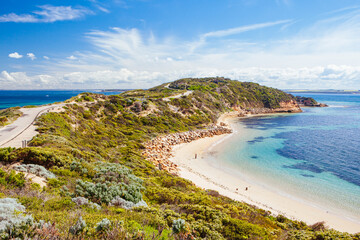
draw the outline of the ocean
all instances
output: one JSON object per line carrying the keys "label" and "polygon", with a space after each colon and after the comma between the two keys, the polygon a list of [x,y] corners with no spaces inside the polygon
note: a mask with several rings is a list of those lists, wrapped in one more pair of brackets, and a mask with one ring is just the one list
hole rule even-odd
{"label": "ocean", "polygon": [[121,91],[107,92],[101,92],[98,90],[0,90],[0,109],[4,109],[6,108],[20,106],[20,107],[30,105],[40,105],[52,103],[57,102],[64,101],[72,97],[84,92],[90,92],[99,93],[107,95],[112,95],[121,93]]}
{"label": "ocean", "polygon": [[[303,108],[303,113],[270,115],[239,119],[234,122],[234,129],[238,134],[233,134],[225,140],[214,147],[207,158],[210,164],[227,172],[254,184],[260,185],[280,194],[303,201],[336,214],[360,221],[360,95],[312,94],[300,94],[304,96],[314,97],[317,101],[330,105],[326,108]],[[0,90],[0,109],[17,106],[40,105],[66,100],[86,90],[72,90],[10,91]],[[103,92],[108,95],[121,93],[119,92]]]}
{"label": "ocean", "polygon": [[318,101],[330,105],[325,108],[303,108],[303,113],[271,115],[239,119],[234,122],[234,130],[239,132],[232,135],[214,147],[208,161],[212,165],[251,183],[259,185],[278,193],[321,208],[338,215],[360,221],[360,95],[310,94],[300,94],[304,96],[312,97]]}

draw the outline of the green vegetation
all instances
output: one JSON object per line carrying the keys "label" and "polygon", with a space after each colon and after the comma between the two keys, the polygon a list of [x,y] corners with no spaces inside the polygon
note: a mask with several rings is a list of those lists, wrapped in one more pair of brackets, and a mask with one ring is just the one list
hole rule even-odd
{"label": "green vegetation", "polygon": [[10,171],[6,171],[1,168],[0,169],[0,185],[6,188],[21,188],[25,186],[25,180],[24,175],[23,173],[19,173],[17,174],[14,170]]}
{"label": "green vegetation", "polygon": [[[359,235],[346,234],[316,226],[307,226],[304,222],[293,221],[281,216],[275,217],[268,212],[247,204],[235,201],[220,195],[216,191],[199,189],[189,181],[160,170],[144,159],[142,152],[147,141],[159,135],[201,128],[215,122],[220,113],[230,110],[235,107],[244,109],[261,108],[277,108],[281,102],[295,100],[292,96],[275,89],[261,86],[253,83],[243,83],[222,78],[209,78],[205,79],[183,79],[147,90],[137,90],[126,92],[116,96],[108,96],[86,93],[69,100],[76,103],[67,105],[65,112],[44,114],[37,122],[40,134],[30,142],[30,147],[19,149],[0,149],[0,161],[5,164],[16,162],[42,165],[57,176],[49,180],[46,188],[42,189],[33,187],[31,182],[11,181],[9,177],[12,173],[8,171],[0,172],[1,183],[0,188],[3,197],[16,198],[33,217],[35,222],[47,223],[29,230],[27,234],[34,239],[67,239],[72,236],[76,239],[337,239],[359,239]],[[182,93],[192,89],[192,94],[163,102],[163,97]],[[96,203],[102,207],[92,207]]]}
{"label": "green vegetation", "polygon": [[11,123],[17,119],[18,117],[22,116],[22,112],[18,109],[20,109],[20,107],[11,107],[13,108],[3,109],[5,110],[0,110],[0,127],[3,126],[7,125]]}
{"label": "green vegetation", "polygon": [[296,101],[300,104],[302,104],[306,106],[314,106],[318,104],[318,103],[315,99],[310,97],[306,97],[296,96]]}

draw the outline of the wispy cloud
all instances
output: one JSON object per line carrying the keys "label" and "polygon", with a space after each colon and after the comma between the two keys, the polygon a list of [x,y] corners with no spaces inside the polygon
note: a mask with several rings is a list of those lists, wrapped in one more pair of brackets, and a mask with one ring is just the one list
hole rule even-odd
{"label": "wispy cloud", "polygon": [[78,58],[73,55],[70,56],[66,58],[70,60],[76,60]]}
{"label": "wispy cloud", "polygon": [[27,57],[31,59],[31,60],[35,60],[36,58],[35,54],[33,53],[27,53]]}
{"label": "wispy cloud", "polygon": [[79,52],[73,53],[72,57],[58,61],[54,59],[42,69],[46,74],[30,76],[23,72],[15,73],[6,72],[0,75],[1,86],[12,86],[9,81],[33,82],[49,87],[66,85],[70,88],[101,87],[147,88],[168,81],[184,77],[223,76],[244,81],[251,81],[279,88],[356,88],[360,89],[360,12],[355,9],[350,10],[329,16],[297,31],[290,36],[261,40],[240,34],[249,31],[261,31],[267,27],[273,27],[274,37],[285,26],[291,23],[288,28],[297,27],[297,23],[290,20],[283,20],[262,23],[209,32],[199,35],[191,41],[170,37],[159,38],[155,34],[143,32],[137,29],[112,28],[105,31],[98,30],[89,32],[86,37],[95,50],[90,52]]}
{"label": "wispy cloud", "polygon": [[104,6],[103,2],[99,2],[98,0],[89,0],[94,6],[96,8],[103,12],[108,13],[110,13],[110,10],[106,7]]}
{"label": "wispy cloud", "polygon": [[283,24],[287,24],[291,22],[293,20],[282,20],[278,21],[270,22],[255,24],[244,26],[233,28],[222,30],[210,32],[206,33],[202,35],[203,38],[214,37],[223,37],[241,33],[249,31],[256,30],[269,27],[278,25]]}
{"label": "wispy cloud", "polygon": [[15,53],[10,53],[8,56],[11,58],[19,59],[23,57],[24,56],[20,54],[17,52],[13,52]]}
{"label": "wispy cloud", "polygon": [[85,8],[74,8],[70,6],[61,6],[43,5],[38,7],[41,9],[35,12],[34,10],[32,14],[21,14],[11,13],[0,16],[0,22],[35,23],[48,23],[58,21],[72,20],[80,18],[92,13],[91,11]]}

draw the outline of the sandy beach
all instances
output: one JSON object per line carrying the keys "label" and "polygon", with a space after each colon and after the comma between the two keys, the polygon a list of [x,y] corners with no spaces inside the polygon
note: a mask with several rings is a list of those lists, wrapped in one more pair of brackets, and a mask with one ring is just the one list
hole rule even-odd
{"label": "sandy beach", "polygon": [[[179,169],[179,175],[193,182],[198,186],[205,189],[212,189],[217,191],[221,194],[236,200],[245,202],[270,211],[274,214],[282,214],[289,218],[303,221],[309,224],[324,221],[326,226],[341,231],[352,233],[360,232],[360,221],[349,219],[331,212],[331,211],[317,207],[308,202],[302,201],[298,199],[281,195],[262,186],[251,183],[225,172],[210,165],[206,158],[207,152],[213,145],[225,140],[231,135],[228,134],[199,139],[189,143],[185,143],[177,145],[173,148],[174,156],[170,160],[177,164]],[[236,117],[236,113],[230,113],[222,115],[219,119],[219,122],[225,122],[231,126],[231,122]],[[242,134],[238,131],[231,134]],[[197,158],[195,160],[195,154],[197,154]]]}

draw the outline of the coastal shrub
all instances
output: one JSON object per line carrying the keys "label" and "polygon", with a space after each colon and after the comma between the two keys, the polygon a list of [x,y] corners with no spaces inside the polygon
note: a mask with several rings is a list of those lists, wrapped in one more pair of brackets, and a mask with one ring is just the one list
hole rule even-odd
{"label": "coastal shrub", "polygon": [[21,108],[17,107],[11,107],[6,109],[0,110],[0,126],[4,126],[11,123],[17,119],[19,117],[23,115],[23,114],[19,109]]}
{"label": "coastal shrub", "polygon": [[[204,128],[215,122],[221,113],[235,107],[250,111],[257,110],[266,106],[273,107],[278,106],[281,101],[291,100],[293,98],[275,89],[268,88],[252,83],[242,83],[222,78],[208,78],[204,79],[182,79],[169,85],[180,90],[158,87],[148,90],[135,90],[116,96],[104,96],[88,94],[95,102],[68,105],[63,113],[51,113],[41,116],[38,120],[40,135],[33,139],[31,148],[0,150],[0,157],[4,162],[21,161],[26,164],[38,164],[50,169],[58,178],[47,181],[49,188],[42,192],[31,191],[26,187],[22,189],[6,189],[0,197],[11,195],[17,196],[19,200],[36,219],[44,219],[54,224],[46,230],[38,230],[46,237],[53,236],[46,231],[53,231],[58,239],[234,239],[286,239],[302,230],[301,234],[312,239],[339,239],[343,236],[330,230],[316,231],[295,221],[280,217],[277,220],[266,212],[222,196],[215,191],[206,191],[197,187],[188,181],[156,169],[150,162],[145,160],[141,153],[147,141],[160,135]],[[160,98],[185,92],[187,88],[195,91],[190,96],[165,102]],[[131,110],[136,102],[142,102],[141,108],[146,109],[145,101],[155,111],[136,113]],[[98,232],[94,229],[103,219],[107,219],[112,223],[109,229]],[[74,210],[81,214],[84,220],[71,222],[74,216]],[[176,113],[168,104],[181,108],[182,113]],[[90,208],[96,209],[102,204],[103,211],[94,211]],[[68,236],[71,224],[72,232],[74,236]],[[144,202],[149,203],[150,207],[136,207],[148,205]],[[124,224],[116,224],[121,219]],[[141,110],[139,105],[134,110]],[[144,195],[145,202],[142,197],[142,190]],[[82,97],[83,102],[88,101]]]}
{"label": "coastal shrub", "polygon": [[78,235],[84,231],[86,227],[87,226],[85,221],[83,220],[81,216],[80,216],[74,225],[70,227],[69,232],[74,235]]}
{"label": "coastal shrub", "polygon": [[211,224],[207,224],[202,221],[197,221],[191,224],[191,228],[193,231],[192,235],[196,238],[206,239],[217,240],[226,239],[218,232],[218,228],[217,230],[215,230],[209,226]]}
{"label": "coastal shrub", "polygon": [[31,173],[43,178],[50,179],[56,178],[56,176],[51,172],[46,169],[42,166],[35,164],[21,164],[23,165],[18,165],[13,167],[14,170],[21,172]]}
{"label": "coastal shrub", "polygon": [[103,203],[108,204],[117,197],[131,202],[135,204],[139,202],[142,198],[141,190],[143,189],[142,184],[143,181],[139,178],[132,174],[131,170],[119,164],[115,163],[100,163],[100,161],[94,169],[95,173],[93,178],[93,182],[78,180],[76,182],[75,195],[85,197],[96,203]]}
{"label": "coastal shrub", "polygon": [[266,229],[262,228],[261,227],[247,222],[242,220],[230,218],[231,219],[223,219],[222,224],[223,224],[223,228],[221,230],[222,235],[226,238],[229,239],[247,239],[252,238],[252,239],[256,238],[261,239],[269,239],[271,235]]}
{"label": "coastal shrub", "polygon": [[102,203],[109,204],[112,200],[118,196],[128,201],[135,203],[139,202],[141,200],[142,196],[139,189],[135,186],[129,186],[125,184],[98,183],[94,183],[86,181],[78,180],[76,181],[75,196],[82,196],[87,198],[94,202],[98,203]]}
{"label": "coastal shrub", "polygon": [[65,210],[65,209],[68,210],[72,209],[75,205],[71,200],[72,199],[68,197],[62,198],[57,197],[50,199],[44,203],[44,208],[50,211]]}
{"label": "coastal shrub", "polygon": [[0,148],[0,162],[7,162],[9,157],[10,153],[15,150],[15,148],[7,147],[5,148]]}
{"label": "coastal shrub", "polygon": [[172,231],[176,234],[183,232],[186,230],[185,220],[181,219],[176,219],[178,220],[174,220],[172,226]]}
{"label": "coastal shrub", "polygon": [[65,184],[66,184],[66,181],[64,179],[60,178],[52,178],[48,180],[47,185],[49,187],[54,189],[55,188],[59,188]]}
{"label": "coastal shrub", "polygon": [[80,206],[84,205],[88,205],[89,204],[89,200],[87,198],[81,197],[78,197],[70,199],[77,205]]}
{"label": "coastal shrub", "polygon": [[11,152],[8,158],[8,161],[15,162],[21,162],[24,164],[35,164],[43,166],[47,168],[51,168],[53,166],[61,166],[69,164],[72,160],[71,156],[57,149],[42,148],[30,147],[25,148],[19,148]]}
{"label": "coastal shrub", "polygon": [[173,221],[172,227],[172,231],[175,236],[177,236],[177,239],[193,239],[193,237],[191,234],[190,229],[188,224],[186,224],[186,221],[180,218]]}
{"label": "coastal shrub", "polygon": [[101,210],[101,206],[96,203],[94,203],[83,197],[76,197],[71,199],[76,205],[81,206],[87,206],[95,210]]}
{"label": "coastal shrub", "polygon": [[130,209],[136,207],[148,207],[148,206],[144,200],[140,200],[139,202],[135,203],[126,200],[118,196],[117,195],[114,199],[113,198],[109,204],[111,206],[115,206],[120,207],[126,209]]}
{"label": "coastal shrub", "polygon": [[25,186],[26,179],[23,173],[17,173],[13,170],[9,171],[5,171],[4,169],[0,168],[0,185],[4,186],[7,188],[21,188]]}
{"label": "coastal shrub", "polygon": [[115,163],[97,163],[97,167],[95,169],[96,173],[93,179],[96,182],[104,183],[105,182],[120,183],[124,183],[128,185],[133,185],[139,187],[140,189],[143,182],[141,179],[132,174],[132,171],[128,168],[119,164]]}
{"label": "coastal shrub", "polygon": [[95,228],[96,232],[102,232],[106,231],[110,229],[111,223],[107,218],[102,219],[100,222],[97,223]]}
{"label": "coastal shrub", "polygon": [[22,214],[27,210],[22,204],[18,203],[17,199],[11,198],[2,198],[0,201],[0,239],[6,239],[23,238],[25,233],[31,227],[33,223],[33,219],[31,215]]}
{"label": "coastal shrub", "polygon": [[91,164],[90,164],[83,159],[73,161],[70,165],[70,170],[78,173],[82,176],[87,176],[85,177],[93,178],[93,177],[95,173],[94,166]]}

